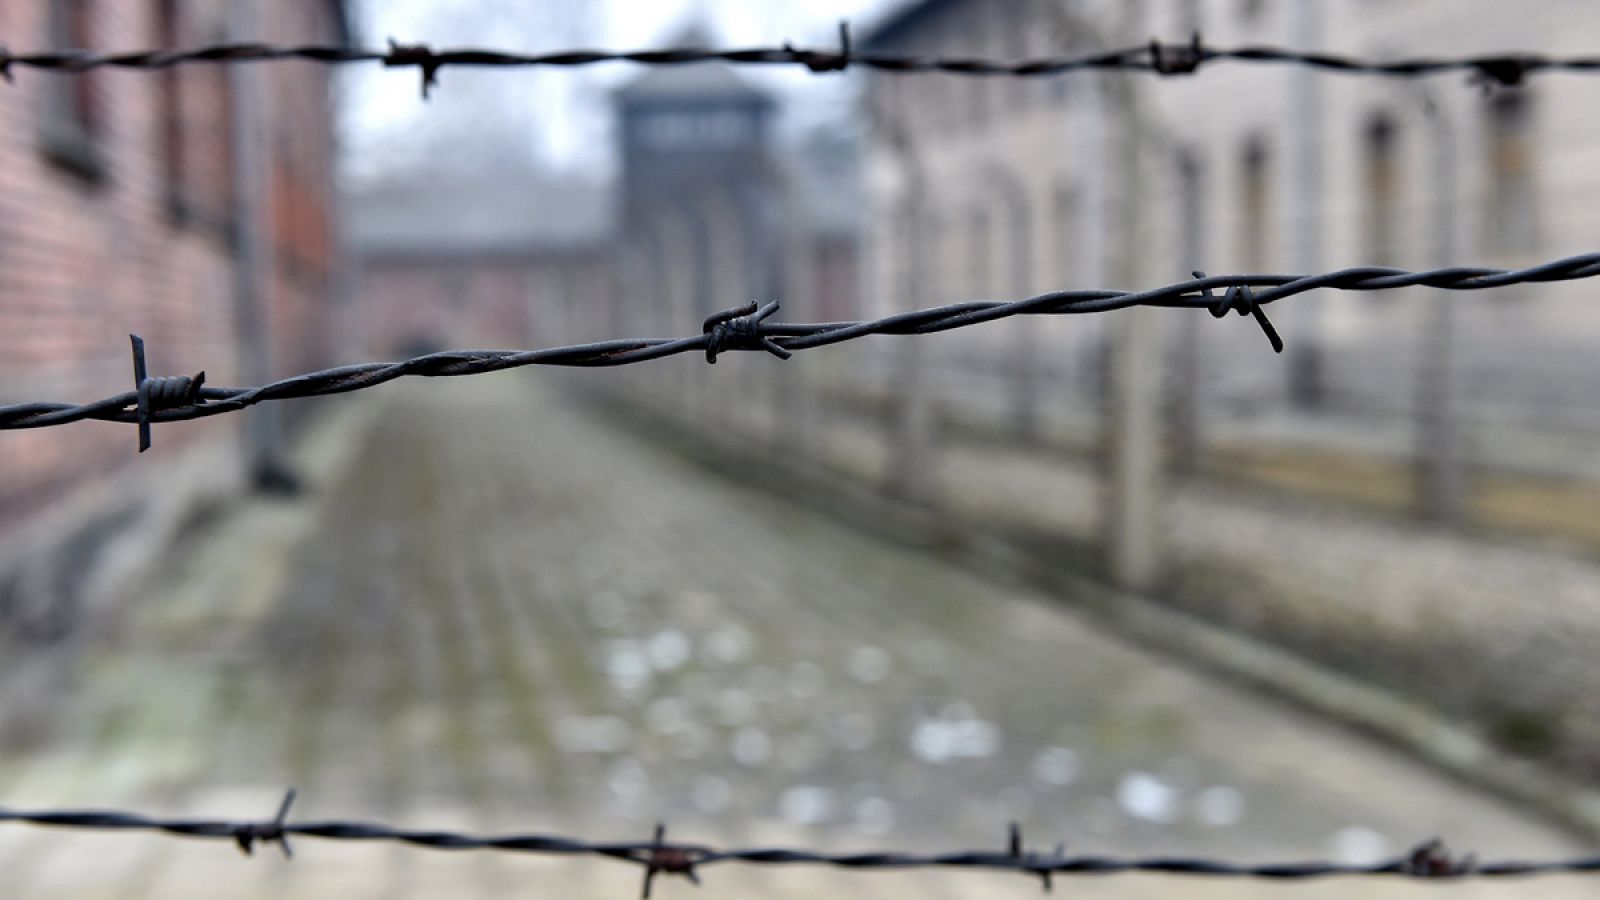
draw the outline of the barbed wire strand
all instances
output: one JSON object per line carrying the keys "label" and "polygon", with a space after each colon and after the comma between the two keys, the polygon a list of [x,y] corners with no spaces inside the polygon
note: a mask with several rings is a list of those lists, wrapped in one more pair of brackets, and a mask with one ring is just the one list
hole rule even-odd
{"label": "barbed wire strand", "polygon": [[829,851],[798,847],[721,848],[707,844],[666,842],[664,824],[657,824],[649,842],[595,842],[568,836],[537,833],[486,835],[444,830],[399,828],[370,822],[339,820],[288,822],[288,814],[297,794],[291,788],[270,820],[240,820],[154,817],[131,812],[100,810],[20,810],[0,808],[0,822],[82,830],[148,831],[174,836],[233,840],[244,854],[252,856],[256,843],[277,844],[286,857],[292,856],[290,837],[310,837],[336,841],[391,842],[427,849],[453,851],[484,850],[555,856],[593,856],[636,864],[645,867],[642,897],[649,898],[653,880],[658,874],[683,875],[698,884],[699,869],[718,864],[817,865],[853,870],[958,868],[1016,872],[1038,878],[1047,892],[1055,875],[1099,875],[1132,873],[1293,880],[1346,876],[1395,876],[1430,879],[1491,878],[1600,872],[1600,856],[1544,861],[1480,861],[1474,855],[1454,856],[1439,839],[1428,840],[1401,856],[1365,865],[1324,861],[1244,863],[1201,857],[1169,856],[1129,857],[1066,854],[1064,844],[1047,853],[1026,850],[1020,826],[1011,823],[1004,848],[922,852],[897,850]]}
{"label": "barbed wire strand", "polygon": [[191,64],[222,64],[296,60],[327,64],[378,63],[388,67],[412,67],[421,71],[424,97],[445,67],[574,67],[620,62],[656,66],[718,61],[740,65],[801,66],[815,73],[838,72],[853,68],[905,74],[936,72],[960,76],[1044,77],[1085,70],[1143,71],[1161,75],[1185,75],[1213,62],[1299,65],[1337,73],[1410,78],[1464,71],[1485,85],[1517,86],[1532,74],[1549,72],[1600,73],[1600,56],[1559,57],[1527,52],[1379,59],[1270,46],[1209,47],[1197,33],[1186,43],[1167,43],[1157,40],[1137,46],[1072,55],[1055,55],[1013,60],[972,56],[930,56],[854,51],[847,22],[840,25],[840,45],[833,50],[789,45],[726,49],[687,47],[627,51],[580,49],[535,53],[472,47],[433,49],[428,44],[390,42],[387,49],[311,44],[288,45],[257,42],[216,43],[190,48],[96,52],[79,48],[13,53],[0,46],[0,75],[11,81],[14,67],[71,73],[100,68],[148,70]]}
{"label": "barbed wire strand", "polygon": [[[722,311],[706,319],[698,336],[619,339],[530,350],[451,350],[419,356],[398,362],[356,364],[320,370],[249,388],[205,386],[205,374],[146,378],[142,339],[132,337],[137,388],[85,404],[31,402],[0,406],[0,430],[52,427],[87,420],[133,423],[141,425],[141,450],[148,446],[148,424],[196,419],[237,411],[266,401],[314,397],[367,389],[405,376],[456,377],[530,366],[615,367],[691,352],[704,352],[708,363],[727,351],[762,351],[786,359],[794,352],[879,335],[928,335],[1021,315],[1054,316],[1099,313],[1132,307],[1204,308],[1219,318],[1231,310],[1255,318],[1276,352],[1284,345],[1262,309],[1275,301],[1315,290],[1373,291],[1418,286],[1464,291],[1600,277],[1600,253],[1588,253],[1517,270],[1460,267],[1415,271],[1378,267],[1360,267],[1313,275],[1248,274],[1204,276],[1144,291],[1072,290],[1051,292],[1012,302],[972,301],[896,314],[873,320],[818,323],[768,322],[779,301]],[[1219,299],[1211,291],[1226,290]]]}

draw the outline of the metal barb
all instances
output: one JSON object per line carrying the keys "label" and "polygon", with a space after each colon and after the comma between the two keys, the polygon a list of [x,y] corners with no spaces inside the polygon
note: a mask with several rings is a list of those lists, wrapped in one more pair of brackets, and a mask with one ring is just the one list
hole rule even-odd
{"label": "metal barb", "polygon": [[9,84],[15,84],[14,76],[11,70],[14,59],[8,49],[5,45],[0,45],[0,78]]}
{"label": "metal barb", "polygon": [[655,827],[654,836],[645,861],[646,868],[641,893],[642,900],[650,900],[654,880],[657,874],[681,875],[697,886],[701,883],[694,868],[695,860],[692,851],[686,848],[673,847],[664,843],[666,825],[658,822]]}
{"label": "metal barb", "polygon": [[1433,838],[1417,846],[1406,858],[1402,868],[1406,874],[1421,878],[1456,878],[1473,874],[1477,867],[1476,857],[1471,853],[1457,859],[1451,855],[1441,839]]}
{"label": "metal barb", "polygon": [[1151,66],[1156,73],[1163,75],[1184,75],[1194,73],[1205,59],[1200,33],[1195,31],[1187,45],[1171,45],[1152,39],[1149,46]]}
{"label": "metal barb", "polygon": [[842,72],[846,70],[852,61],[852,43],[848,21],[842,20],[838,23],[839,49],[837,53],[796,49],[786,42],[783,48],[795,54],[796,58],[812,73]]}
{"label": "metal barb", "polygon": [[1241,274],[1203,278],[1211,286],[1231,289],[1220,301],[1190,280],[1135,292],[1098,289],[1059,290],[1011,301],[970,301],[894,314],[873,320],[808,323],[768,323],[761,321],[779,308],[776,300],[762,308],[753,303],[708,317],[700,335],[671,338],[628,338],[527,350],[463,350],[425,355],[402,361],[348,365],[301,374],[254,387],[232,388],[203,387],[201,375],[184,383],[149,378],[165,386],[141,408],[130,409],[126,392],[86,404],[31,402],[0,406],[0,430],[51,427],[87,420],[141,423],[196,419],[238,411],[260,403],[364,390],[407,376],[456,377],[530,366],[609,367],[637,364],[681,353],[706,351],[709,360],[726,349],[760,349],[786,359],[794,352],[882,335],[930,335],[1018,316],[1058,316],[1096,314],[1137,306],[1210,309],[1217,316],[1232,308],[1252,315],[1278,353],[1283,343],[1263,311],[1266,304],[1315,290],[1372,291],[1418,286],[1442,290],[1475,291],[1600,277],[1600,251],[1551,261],[1516,270],[1475,267],[1450,267],[1419,271],[1366,267],[1307,275]]}
{"label": "metal barb", "polygon": [[421,73],[421,97],[425,101],[430,98],[431,91],[437,82],[437,73],[443,63],[427,44],[401,44],[391,37],[388,41],[389,51],[383,58],[384,67],[418,66]]}
{"label": "metal barb", "polygon": [[[1224,318],[1229,310],[1236,310],[1241,316],[1248,315],[1252,316],[1265,334],[1276,353],[1283,353],[1284,343],[1257,300],[1248,284],[1229,286],[1222,300],[1214,303],[1210,306],[1213,317]],[[1202,294],[1209,303],[1214,297],[1210,287],[1200,289]],[[1206,278],[1203,272],[1193,271],[1194,278]]]}
{"label": "metal barb", "polygon": [[1472,79],[1487,89],[1495,87],[1510,88],[1521,87],[1530,71],[1530,59],[1518,56],[1483,57],[1473,61],[1473,70]]}
{"label": "metal barb", "polygon": [[293,788],[289,788],[286,793],[275,816],[271,821],[263,823],[245,823],[234,827],[231,833],[241,852],[248,856],[253,856],[254,842],[276,843],[287,860],[291,859],[293,854],[286,832],[286,818],[298,792]]}
{"label": "metal barb", "polygon": [[706,361],[714,365],[717,355],[727,350],[748,350],[761,349],[781,359],[789,359],[793,354],[762,333],[762,322],[780,308],[780,301],[774,300],[758,308],[757,301],[752,301],[744,306],[714,313],[703,321],[703,333],[707,336],[705,349]]}
{"label": "metal barb", "polygon": [[135,413],[139,431],[139,452],[145,452],[151,445],[151,415],[164,410],[173,410],[196,405],[202,402],[201,395],[205,380],[205,372],[201,371],[194,376],[165,376],[152,378],[148,376],[144,344],[141,336],[130,334],[135,382],[136,409]]}
{"label": "metal barb", "polygon": [[1053,874],[1056,867],[1062,863],[1065,857],[1065,842],[1058,843],[1053,853],[1046,855],[1026,851],[1019,823],[1011,822],[1009,828],[1008,854],[1022,873],[1035,875],[1040,878],[1043,893],[1053,892]]}

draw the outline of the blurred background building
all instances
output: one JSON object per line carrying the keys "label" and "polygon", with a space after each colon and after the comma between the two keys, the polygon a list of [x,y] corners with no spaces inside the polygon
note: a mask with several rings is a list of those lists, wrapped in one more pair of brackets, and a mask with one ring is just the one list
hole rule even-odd
{"label": "blurred background building", "polygon": [[[789,320],[851,319],[970,299],[1015,299],[1058,288],[1144,288],[1205,272],[1312,272],[1351,266],[1525,265],[1590,249],[1597,233],[1588,165],[1600,138],[1582,79],[1555,75],[1515,85],[1451,76],[1404,80],[1212,62],[1196,77],[1084,73],[1024,79],[868,72],[810,80],[831,97],[785,90],[759,72],[714,63],[633,71],[583,88],[606,127],[562,126],[574,133],[611,135],[567,158],[575,177],[508,142],[494,177],[396,180],[366,182],[353,201],[368,351],[692,333],[706,314],[754,299],[781,298]],[[1600,500],[1600,374],[1585,361],[1600,321],[1582,283],[1465,294],[1410,290],[1300,297],[1271,309],[1288,349],[1276,357],[1253,323],[1195,313],[1020,319],[914,341],[867,341],[778,368],[761,359],[728,357],[729,379],[683,358],[594,380],[647,404],[864,483],[975,529],[1014,528],[1077,548],[1080,566],[1125,586],[1180,595],[1185,606],[1399,686],[1413,683],[1419,658],[1449,659],[1421,611],[1390,653],[1356,652],[1396,600],[1385,591],[1326,589],[1350,606],[1348,623],[1242,598],[1255,592],[1326,597],[1299,572],[1291,590],[1255,560],[1195,546],[1182,529],[1190,491],[1303,505],[1295,523],[1337,510],[1430,533],[1481,535],[1588,556],[1600,549],[1589,509]],[[1577,55],[1600,12],[1574,0],[1462,14],[1452,3],[1073,2],[927,0],[869,5],[854,24],[857,46],[880,53],[1009,58],[1084,53],[1147,42],[1278,45],[1380,58],[1532,49]],[[1083,486],[1019,498],[991,473],[1001,461]],[[703,21],[662,31],[668,46],[726,45]],[[451,268],[469,244],[514,266]],[[1560,675],[1538,676],[1552,709],[1573,707]]]}

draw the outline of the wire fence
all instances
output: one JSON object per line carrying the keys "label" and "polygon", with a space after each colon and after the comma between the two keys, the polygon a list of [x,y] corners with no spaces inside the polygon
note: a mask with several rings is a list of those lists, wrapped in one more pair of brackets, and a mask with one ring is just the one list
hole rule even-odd
{"label": "wire fence", "polygon": [[[151,424],[210,417],[271,400],[304,398],[367,389],[404,376],[450,377],[530,366],[614,367],[696,351],[712,363],[725,351],[762,351],[785,359],[798,351],[879,335],[927,335],[1023,315],[1075,315],[1143,306],[1206,309],[1219,319],[1231,311],[1253,317],[1276,352],[1284,346],[1263,307],[1278,300],[1318,289],[1369,291],[1421,286],[1450,290],[1484,290],[1519,284],[1585,279],[1600,275],[1600,253],[1589,253],[1518,270],[1461,267],[1414,271],[1366,266],[1313,275],[1205,275],[1145,291],[1063,290],[1011,302],[976,301],[929,308],[863,321],[788,323],[769,321],[780,305],[777,301],[725,310],[705,319],[700,334],[685,337],[620,339],[532,350],[460,350],[429,354],[398,362],[340,366],[247,388],[206,386],[204,376],[149,376],[142,339],[133,336],[134,390],[84,404],[30,402],[0,407],[0,430],[48,427],[89,420],[135,423],[141,451],[149,447]],[[852,870],[958,868],[1025,874],[1050,891],[1055,875],[1138,873],[1293,880],[1345,876],[1379,876],[1436,879],[1486,878],[1600,872],[1600,856],[1546,861],[1486,860],[1454,855],[1434,839],[1403,855],[1368,865],[1326,861],[1241,863],[1201,857],[1068,855],[1064,844],[1044,852],[1027,849],[1016,824],[1001,848],[931,852],[892,850],[834,852],[800,847],[731,848],[668,841],[662,824],[647,842],[594,842],[570,836],[530,833],[488,835],[340,820],[289,822],[295,791],[290,791],[270,820],[167,818],[111,810],[0,810],[0,822],[83,830],[139,831],[233,842],[248,855],[259,844],[274,844],[288,857],[292,838],[395,843],[436,850],[484,850],[554,856],[592,856],[642,866],[644,898],[660,874],[698,880],[700,869],[720,864],[820,865]],[[712,61],[746,65],[799,66],[818,73],[863,69],[892,73],[933,73],[987,77],[1047,77],[1078,71],[1129,71],[1171,76],[1191,74],[1213,63],[1288,64],[1347,74],[1410,78],[1464,71],[1482,84],[1512,87],[1539,73],[1600,74],[1600,56],[1559,57],[1522,53],[1375,59],[1266,46],[1210,47],[1202,39],[1024,59],[907,55],[854,50],[848,25],[841,24],[836,49],[772,46],[722,50],[694,47],[625,51],[576,49],[534,54],[482,48],[445,48],[390,42],[387,49],[302,44],[220,43],[190,48],[103,52],[64,50],[14,53],[0,46],[0,76],[12,82],[17,68],[75,74],[97,69],[157,70],[192,64],[234,64],[294,60],[325,64],[371,63],[420,71],[424,98],[448,67],[575,67],[617,62],[651,65],[681,65]]]}
{"label": "wire fence", "polygon": [[1556,57],[1533,53],[1509,53],[1379,59],[1266,46],[1209,47],[1197,33],[1186,43],[1166,43],[1156,40],[1136,46],[1077,54],[1011,59],[857,52],[853,49],[848,24],[841,23],[839,47],[828,49],[784,45],[729,49],[690,47],[625,51],[577,49],[529,53],[483,48],[450,48],[436,50],[427,45],[390,42],[388,49],[325,45],[284,45],[256,42],[211,44],[187,49],[155,49],[109,52],[69,49],[13,53],[0,46],[0,75],[11,80],[13,67],[81,73],[93,68],[160,69],[191,63],[236,63],[297,60],[328,64],[372,63],[420,69],[424,97],[445,67],[574,67],[616,62],[650,65],[678,65],[714,61],[745,65],[798,66],[820,73],[860,68],[892,73],[942,73],[966,76],[1046,77],[1078,71],[1133,71],[1183,76],[1214,62],[1300,65],[1337,73],[1408,78],[1463,71],[1485,84],[1516,87],[1531,74],[1553,72],[1600,73],[1600,56]]}
{"label": "wire fence", "polygon": [[399,362],[350,365],[312,372],[250,388],[206,387],[205,375],[148,377],[142,339],[132,337],[136,389],[84,404],[33,402],[0,406],[0,430],[50,427],[86,420],[136,423],[140,430],[140,451],[149,448],[151,423],[196,419],[241,410],[265,401],[303,398],[363,390],[406,376],[455,377],[530,366],[617,367],[690,352],[703,352],[708,363],[728,351],[762,351],[787,360],[793,352],[879,335],[924,335],[949,331],[1016,316],[1093,314],[1139,306],[1206,309],[1219,319],[1231,311],[1254,317],[1276,352],[1284,345],[1262,308],[1272,302],[1318,289],[1373,291],[1418,286],[1463,291],[1590,278],[1600,275],[1600,253],[1589,253],[1516,270],[1462,267],[1415,271],[1376,267],[1353,268],[1313,275],[1250,274],[1209,276],[1197,272],[1194,279],[1139,292],[1111,290],[1065,290],[1010,302],[971,301],[896,314],[873,320],[820,323],[783,323],[768,320],[780,308],[777,301],[718,312],[705,320],[699,335],[676,338],[630,338],[529,350],[455,350],[428,354]]}
{"label": "wire fence", "polygon": [[276,844],[286,857],[292,856],[291,836],[363,842],[382,841],[444,851],[484,850],[550,856],[594,856],[643,866],[642,896],[648,899],[656,875],[680,875],[698,884],[700,868],[735,863],[769,866],[814,865],[853,870],[893,870],[947,868],[1015,872],[1038,878],[1047,892],[1055,875],[1153,874],[1299,880],[1346,876],[1381,876],[1432,879],[1497,878],[1600,872],[1600,856],[1546,861],[1482,861],[1471,855],[1453,855],[1439,839],[1426,840],[1404,855],[1365,865],[1323,861],[1240,863],[1211,858],[1175,856],[1125,857],[1067,854],[1064,843],[1047,852],[1027,850],[1019,825],[1011,824],[1004,848],[926,852],[887,850],[833,852],[801,847],[725,848],[699,843],[667,842],[665,825],[657,824],[651,841],[595,842],[568,836],[534,833],[483,835],[444,830],[399,828],[370,822],[338,820],[290,822],[287,817],[297,794],[290,789],[271,820],[239,820],[152,817],[131,812],[99,810],[0,810],[0,822],[85,830],[145,831],[183,837],[231,840],[248,856],[257,844]]}

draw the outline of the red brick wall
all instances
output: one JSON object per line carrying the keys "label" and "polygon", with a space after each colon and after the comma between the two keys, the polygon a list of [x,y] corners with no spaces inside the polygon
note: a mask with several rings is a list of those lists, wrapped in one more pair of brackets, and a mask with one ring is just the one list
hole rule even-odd
{"label": "red brick wall", "polygon": [[[146,339],[153,374],[189,373],[204,368],[213,384],[238,384],[239,336],[235,333],[230,240],[231,194],[230,91],[223,67],[191,66],[169,79],[153,72],[97,70],[84,82],[94,111],[98,173],[90,177],[47,156],[41,134],[62,94],[49,81],[85,78],[17,69],[14,86],[0,83],[0,399],[0,403],[32,399],[84,400],[132,388],[127,333],[137,332]],[[269,289],[274,368],[282,373],[327,361],[327,298],[332,268],[331,205],[334,166],[327,69],[317,66],[268,64],[273,152],[271,233],[277,250]],[[12,528],[26,512],[50,501],[84,480],[140,463],[131,426],[86,423],[37,431],[0,433],[0,529]],[[158,0],[88,0],[88,36],[93,49],[114,49],[161,45],[161,20]],[[267,39],[331,41],[338,35],[324,0],[263,3]],[[7,0],[0,4],[0,41],[16,50],[49,45],[49,0]],[[228,4],[222,0],[178,0],[183,44],[222,39]],[[169,452],[192,440],[226,435],[238,427],[237,416],[160,427],[153,453]],[[172,178],[170,111],[162,96],[176,86],[181,138],[179,182]]]}

